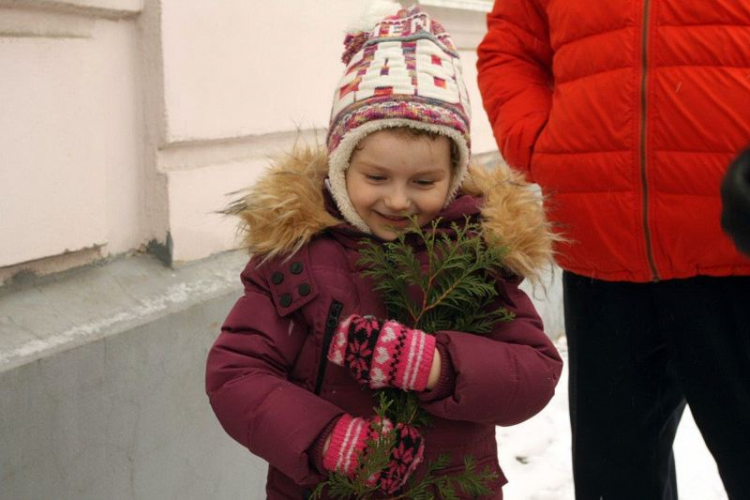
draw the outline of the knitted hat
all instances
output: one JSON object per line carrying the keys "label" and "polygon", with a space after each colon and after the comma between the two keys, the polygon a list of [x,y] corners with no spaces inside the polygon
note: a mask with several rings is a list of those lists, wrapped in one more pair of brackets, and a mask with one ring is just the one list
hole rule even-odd
{"label": "knitted hat", "polygon": [[470,110],[467,91],[463,79],[459,56],[448,34],[441,25],[417,6],[407,9],[392,1],[379,0],[370,2],[370,13],[378,17],[363,17],[359,29],[350,30],[344,41],[345,49],[342,59],[347,66],[334,95],[327,145],[329,153],[329,187],[336,204],[346,220],[364,232],[372,232],[354,209],[346,189],[345,172],[357,144],[369,134],[385,128],[410,127],[445,135],[456,143],[459,155],[452,177],[446,205],[453,199],[466,173],[470,152]]}

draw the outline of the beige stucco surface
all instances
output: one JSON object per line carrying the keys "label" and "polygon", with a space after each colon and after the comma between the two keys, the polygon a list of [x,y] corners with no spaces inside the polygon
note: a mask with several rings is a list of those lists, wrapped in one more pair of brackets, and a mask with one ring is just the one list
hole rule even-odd
{"label": "beige stucco surface", "polygon": [[165,0],[163,4],[163,34],[168,141],[218,139],[325,126],[330,110],[330,98],[342,66],[339,60],[345,23],[355,12],[358,2],[337,0],[254,2],[231,0],[218,3],[201,1]]}
{"label": "beige stucco surface", "polygon": [[141,183],[140,110],[137,87],[136,30],[133,23],[94,20],[66,14],[0,9],[0,15],[6,22],[0,25],[0,68],[0,145],[0,235],[0,267],[93,247],[104,247],[108,253],[122,253],[139,244],[138,191]]}
{"label": "beige stucco surface", "polygon": [[[80,264],[83,252],[87,261],[149,248],[160,248],[170,263],[194,260],[237,247],[232,224],[216,214],[229,200],[226,194],[252,184],[266,165],[269,156],[289,149],[296,139],[323,137],[329,116],[332,91],[344,68],[340,60],[345,28],[361,7],[361,2],[349,0],[288,0],[277,2],[171,0],[0,0],[0,165],[0,251],[0,282],[23,270],[42,273]],[[482,12],[431,7],[457,38],[473,108],[473,149],[479,154],[496,150],[476,85],[475,47],[485,29]]]}

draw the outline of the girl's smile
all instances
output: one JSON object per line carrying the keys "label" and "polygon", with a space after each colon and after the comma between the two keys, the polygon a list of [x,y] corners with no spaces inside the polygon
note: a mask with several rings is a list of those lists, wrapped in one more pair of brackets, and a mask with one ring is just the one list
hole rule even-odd
{"label": "girl's smile", "polygon": [[406,225],[409,221],[408,216],[398,215],[394,215],[394,216],[383,214],[379,212],[375,211],[376,214],[383,218],[387,220],[391,223],[395,225],[402,225],[400,224]]}
{"label": "girl's smile", "polygon": [[423,226],[436,217],[446,203],[452,175],[451,140],[444,136],[433,138],[425,135],[415,136],[401,129],[383,129],[369,135],[359,143],[352,156],[346,175],[347,191],[355,211],[377,237],[390,241],[396,239],[398,231],[409,225],[409,217],[416,217],[419,225]]}

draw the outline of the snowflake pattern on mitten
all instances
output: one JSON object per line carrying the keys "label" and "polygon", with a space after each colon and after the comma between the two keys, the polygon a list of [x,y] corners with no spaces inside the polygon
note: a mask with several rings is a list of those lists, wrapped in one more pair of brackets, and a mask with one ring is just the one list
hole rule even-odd
{"label": "snowflake pattern on mitten", "polygon": [[395,430],[391,421],[387,419],[381,421],[377,416],[370,419],[359,418],[344,414],[336,424],[331,434],[330,445],[323,458],[323,465],[326,470],[337,472],[352,478],[356,476],[361,462],[369,454],[368,441],[376,440],[381,435],[394,431],[394,442],[388,464],[385,468],[369,478],[367,483],[378,488],[381,492],[392,494],[401,489],[423,460],[424,450],[424,440],[416,428],[402,423],[396,424]]}
{"label": "snowflake pattern on mitten", "polygon": [[420,330],[409,328],[394,320],[383,321],[371,316],[352,315],[341,322],[336,331],[328,355],[328,360],[340,366],[346,366],[358,382],[373,389],[392,387],[408,390],[421,391],[425,390],[435,351],[436,343],[434,337]]}
{"label": "snowflake pattern on mitten", "polygon": [[387,467],[374,479],[380,490],[388,494],[394,494],[403,487],[408,479],[423,460],[424,448],[424,441],[417,429],[409,425],[400,423],[395,426],[396,434],[396,440],[391,453],[390,461]]}

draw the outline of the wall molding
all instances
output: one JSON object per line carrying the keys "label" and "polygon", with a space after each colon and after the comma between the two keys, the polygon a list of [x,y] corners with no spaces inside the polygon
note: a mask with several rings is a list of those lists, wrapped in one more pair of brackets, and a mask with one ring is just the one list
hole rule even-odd
{"label": "wall molding", "polygon": [[458,50],[476,51],[477,47],[486,33],[487,28],[486,21],[486,10],[476,8],[456,7],[452,4],[463,4],[463,2],[451,2],[439,0],[420,0],[420,4],[425,6],[425,10],[438,19],[450,34],[455,45]]}
{"label": "wall molding", "polygon": [[492,11],[493,0],[418,0],[418,3],[422,5],[445,8],[475,11],[486,13]]}
{"label": "wall molding", "polygon": [[[74,14],[94,18],[115,19],[132,18],[138,16],[143,9],[143,0],[0,0],[0,10],[9,9],[20,9],[62,14]],[[6,16],[6,12],[2,12],[0,18]]]}
{"label": "wall molding", "polygon": [[295,144],[325,144],[325,129],[304,129],[275,132],[264,134],[212,139],[187,140],[171,142],[159,148],[158,153],[158,166],[161,171],[172,171],[189,170],[228,163],[238,161],[271,158],[278,154],[290,151]]}
{"label": "wall molding", "polygon": [[0,8],[0,38],[25,38],[84,39],[92,38],[95,24],[95,19],[63,13],[38,10],[32,10]]}

